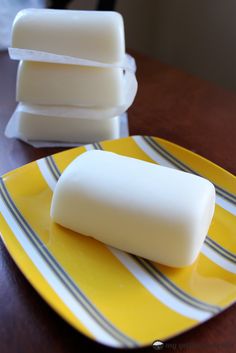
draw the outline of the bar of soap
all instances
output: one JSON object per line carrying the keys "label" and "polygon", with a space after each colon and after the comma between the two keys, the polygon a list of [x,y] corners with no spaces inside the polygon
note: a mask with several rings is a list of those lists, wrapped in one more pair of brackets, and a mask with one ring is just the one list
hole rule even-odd
{"label": "bar of soap", "polygon": [[57,10],[43,9],[26,9],[19,12],[14,21],[12,31],[12,46],[16,48],[22,48],[48,52],[61,55],[65,55],[107,63],[118,63],[122,61],[125,53],[124,30],[123,20],[121,15],[115,12],[90,11]]}
{"label": "bar of soap", "polygon": [[213,185],[207,180],[198,176],[112,153],[103,151],[87,151],[77,158],[68,166],[58,181],[53,196],[51,208],[51,217],[57,223],[72,230],[94,238],[104,243],[134,254],[168,266],[181,267],[192,264],[197,257],[207,233],[214,213],[215,197],[215,190]]}
{"label": "bar of soap", "polygon": [[28,140],[51,141],[90,143],[97,142],[102,140],[115,139],[119,137],[120,128],[119,127],[119,117],[115,117],[108,119],[99,120],[74,118],[37,115],[21,111],[19,112],[18,131],[19,135]]}
{"label": "bar of soap", "polygon": [[73,65],[25,61],[21,61],[18,68],[16,94],[16,100],[34,104],[51,105],[66,105],[90,107],[110,107],[123,105],[126,100],[125,86],[130,83],[126,80],[132,80],[137,85],[135,75],[129,72],[123,73],[123,70],[119,68],[99,68]]}

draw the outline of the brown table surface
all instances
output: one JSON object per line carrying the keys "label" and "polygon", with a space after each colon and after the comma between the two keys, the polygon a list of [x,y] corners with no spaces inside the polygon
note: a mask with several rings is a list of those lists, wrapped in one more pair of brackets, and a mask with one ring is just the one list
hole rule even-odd
{"label": "brown table surface", "polygon": [[[152,135],[164,138],[183,146],[215,162],[232,173],[236,175],[236,93],[230,92],[202,80],[160,63],[156,60],[139,55],[135,55],[137,60],[139,89],[136,99],[129,113],[130,134]],[[55,353],[64,352],[110,352],[114,350],[94,343],[76,331],[60,318],[41,298],[22,275],[8,254],[1,240],[0,243],[0,353],[38,353],[51,352]],[[15,106],[15,85],[17,62],[10,61],[6,52],[0,52],[0,175],[33,160],[61,150],[49,148],[35,149],[22,142],[4,137],[4,128]],[[235,305],[213,319],[169,341],[177,345],[176,350],[193,352],[202,350],[212,352],[236,352],[236,307]],[[154,352],[152,346],[140,350],[144,352]]]}

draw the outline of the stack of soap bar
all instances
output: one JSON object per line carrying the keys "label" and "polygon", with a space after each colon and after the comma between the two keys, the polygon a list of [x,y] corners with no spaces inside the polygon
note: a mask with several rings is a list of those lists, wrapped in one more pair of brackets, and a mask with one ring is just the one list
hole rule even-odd
{"label": "stack of soap bar", "polygon": [[77,158],[68,166],[59,179],[54,192],[51,208],[51,217],[57,223],[72,230],[92,237],[114,247],[168,266],[179,267],[190,265],[197,258],[206,235],[213,216],[215,203],[215,188],[208,180],[195,175],[160,166],[150,163],[104,151],[87,151]]}
{"label": "stack of soap bar", "polygon": [[[39,9],[26,9],[18,13],[13,24],[12,35],[12,47],[17,48],[45,52],[58,55],[71,56],[82,59],[96,62],[97,66],[74,65],[40,61],[40,56],[38,61],[21,61],[18,68],[16,91],[16,98],[18,102],[23,102],[25,106],[39,105],[46,107],[54,107],[58,110],[63,105],[64,116],[52,116],[47,113],[41,116],[40,111],[34,113],[19,111],[19,125],[24,136],[31,140],[35,138],[42,141],[95,142],[101,139],[110,139],[119,136],[119,126],[117,117],[113,115],[101,118],[100,114],[101,110],[119,111],[121,115],[132,103],[137,90],[137,82],[134,73],[123,70],[122,64],[125,56],[125,45],[123,20],[120,14],[113,12],[81,11]],[[87,110],[85,119],[80,113],[72,119],[70,117],[70,110],[75,107]],[[100,118],[96,120],[96,109]],[[102,64],[107,64],[107,67],[102,67]]]}

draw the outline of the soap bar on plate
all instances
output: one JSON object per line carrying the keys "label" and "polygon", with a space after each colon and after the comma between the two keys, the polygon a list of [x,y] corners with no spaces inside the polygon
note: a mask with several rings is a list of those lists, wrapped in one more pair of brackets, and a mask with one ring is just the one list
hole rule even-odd
{"label": "soap bar on plate", "polygon": [[61,117],[46,116],[27,113],[20,111],[18,118],[18,135],[28,140],[51,141],[69,142],[90,143],[97,142],[103,140],[113,139],[118,138],[120,129],[119,124],[119,118],[115,117],[108,119],[98,120]]}
{"label": "soap bar on plate", "polygon": [[51,216],[53,220],[63,226],[75,231],[92,237],[114,247],[131,253],[169,266],[180,267],[190,265],[197,257],[207,233],[214,213],[215,197],[215,188],[208,180],[195,175],[160,166],[150,163],[104,151],[87,151],[77,158],[68,166],[58,181],[54,193],[51,208]]}
{"label": "soap bar on plate", "polygon": [[25,61],[21,61],[19,65],[17,79],[16,97],[17,101],[21,101],[34,104],[53,105],[66,105],[90,107],[110,107],[123,105],[126,100],[126,85],[131,86],[130,80],[135,83],[132,86],[135,86],[134,97],[137,89],[137,82],[134,74],[129,72],[123,73],[123,70],[118,68],[100,68],[72,65],[49,63],[44,63]]}
{"label": "soap bar on plate", "polygon": [[61,55],[72,56],[85,59],[107,63],[118,63],[123,60],[125,53],[124,30],[123,20],[121,15],[115,12],[91,11],[58,10],[44,9],[26,9],[19,12],[14,21],[12,31],[12,46],[16,48],[22,48],[48,52]]}

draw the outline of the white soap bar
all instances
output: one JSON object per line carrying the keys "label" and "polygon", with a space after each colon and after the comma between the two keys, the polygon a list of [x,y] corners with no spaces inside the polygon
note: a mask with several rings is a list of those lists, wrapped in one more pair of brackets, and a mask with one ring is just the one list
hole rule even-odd
{"label": "white soap bar", "polygon": [[86,143],[91,143],[103,140],[115,139],[119,137],[119,118],[115,117],[108,119],[99,120],[59,117],[36,115],[21,111],[19,113],[18,128],[18,135],[28,140],[51,141],[58,141]]}
{"label": "white soap bar", "polygon": [[197,176],[150,163],[104,151],[88,151],[77,158],[68,166],[58,181],[54,193],[51,208],[51,216],[54,221],[72,230],[94,238],[117,248],[169,266],[180,267],[191,265],[198,255],[206,235],[214,213],[215,197],[214,186],[207,180]]}
{"label": "white soap bar", "polygon": [[98,68],[82,66],[50,63],[44,63],[25,61],[19,63],[17,79],[16,96],[17,101],[21,101],[34,104],[53,105],[66,105],[90,107],[110,107],[123,105],[126,100],[125,89],[128,80],[132,80],[137,85],[134,73],[127,72],[124,74],[122,69],[116,68]]}
{"label": "white soap bar", "polygon": [[12,46],[16,48],[22,48],[48,52],[108,63],[117,63],[122,61],[125,53],[124,30],[123,20],[121,15],[115,12],[90,11],[57,10],[43,9],[26,9],[19,12],[14,21],[12,31]]}

